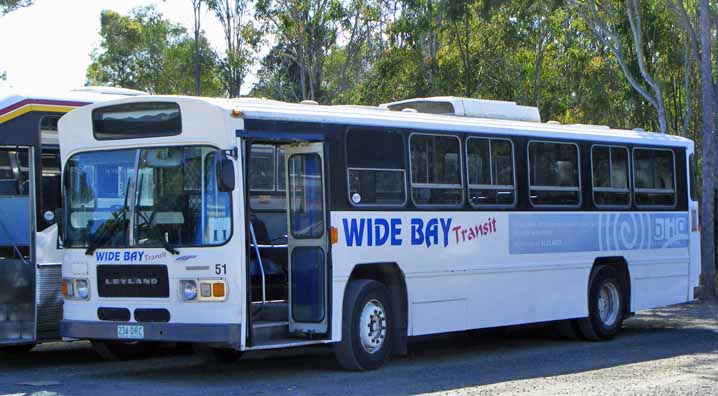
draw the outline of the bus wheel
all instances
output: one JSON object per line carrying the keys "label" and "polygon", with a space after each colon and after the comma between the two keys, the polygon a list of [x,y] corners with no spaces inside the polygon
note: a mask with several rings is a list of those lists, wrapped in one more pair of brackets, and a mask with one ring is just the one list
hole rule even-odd
{"label": "bus wheel", "polygon": [[342,340],[334,345],[334,352],[337,362],[343,369],[355,371],[376,369],[382,366],[387,359],[391,350],[392,330],[392,308],[390,304],[386,287],[380,282],[362,279],[349,282],[347,287],[343,309],[342,332]]}
{"label": "bus wheel", "polygon": [[202,344],[193,344],[192,347],[195,353],[200,356],[203,361],[210,363],[233,363],[239,360],[242,355],[242,351],[230,348],[217,348]]}
{"label": "bus wheel", "polygon": [[624,288],[619,280],[619,276],[614,268],[610,266],[603,266],[598,268],[592,279],[589,287],[588,302],[589,317],[576,320],[579,332],[585,339],[593,341],[612,339],[622,327],[626,305]]}
{"label": "bus wheel", "polygon": [[139,359],[148,357],[157,351],[159,345],[155,343],[145,342],[127,342],[105,341],[99,341],[93,340],[91,342],[94,350],[103,360],[112,361],[121,361],[126,360]]}

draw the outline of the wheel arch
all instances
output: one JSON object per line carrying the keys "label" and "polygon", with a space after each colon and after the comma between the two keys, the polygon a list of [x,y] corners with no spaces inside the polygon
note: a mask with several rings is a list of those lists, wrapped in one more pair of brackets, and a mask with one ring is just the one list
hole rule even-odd
{"label": "wheel arch", "polygon": [[626,295],[626,311],[623,316],[627,316],[632,313],[631,298],[632,289],[630,273],[627,261],[623,256],[610,256],[608,257],[599,257],[595,259],[592,268],[588,281],[587,290],[589,290],[594,274],[596,273],[597,269],[603,266],[609,266],[614,268],[617,272],[624,288]]}
{"label": "wheel arch", "polygon": [[395,328],[392,353],[401,356],[407,355],[408,326],[408,299],[407,288],[404,273],[396,262],[380,262],[378,263],[364,263],[355,265],[349,277],[349,281],[360,279],[368,279],[377,281],[382,283],[387,287],[394,317],[393,324]]}

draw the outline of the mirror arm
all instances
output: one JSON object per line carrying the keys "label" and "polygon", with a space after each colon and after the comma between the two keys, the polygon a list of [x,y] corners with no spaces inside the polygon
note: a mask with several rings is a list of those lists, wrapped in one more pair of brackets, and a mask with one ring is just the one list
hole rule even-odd
{"label": "mirror arm", "polygon": [[228,150],[223,150],[224,155],[233,159],[236,160],[239,158],[238,149],[237,147],[234,147]]}

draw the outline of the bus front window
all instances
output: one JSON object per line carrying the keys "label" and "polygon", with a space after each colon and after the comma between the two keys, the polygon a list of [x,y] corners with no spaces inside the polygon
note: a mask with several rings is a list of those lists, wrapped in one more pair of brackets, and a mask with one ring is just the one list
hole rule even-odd
{"label": "bus front window", "polygon": [[78,154],[69,160],[67,170],[68,190],[68,221],[66,241],[68,247],[87,247],[89,251],[99,247],[127,247],[132,246],[161,247],[174,252],[174,247],[217,245],[224,243],[231,237],[231,206],[230,193],[220,192],[216,184],[216,163],[218,159],[215,149],[208,147],[166,147],[159,148]]}

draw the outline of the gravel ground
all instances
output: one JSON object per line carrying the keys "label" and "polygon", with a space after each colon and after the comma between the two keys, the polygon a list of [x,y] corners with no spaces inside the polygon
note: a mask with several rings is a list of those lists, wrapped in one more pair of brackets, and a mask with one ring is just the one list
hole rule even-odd
{"label": "gravel ground", "polygon": [[164,395],[390,395],[491,395],[495,394],[558,395],[718,395],[718,301],[680,305],[641,313],[626,322],[624,330],[614,341],[595,343],[566,340],[559,337],[548,326],[524,326],[484,334],[464,333],[420,338],[410,343],[410,356],[392,361],[379,371],[364,373],[348,373],[337,370],[328,349],[312,348],[248,354],[238,363],[226,366],[204,364],[196,356],[165,349],[152,359],[127,362],[102,362],[94,354],[86,342],[46,344],[21,357],[0,357],[0,396],[98,395],[103,396]]}

